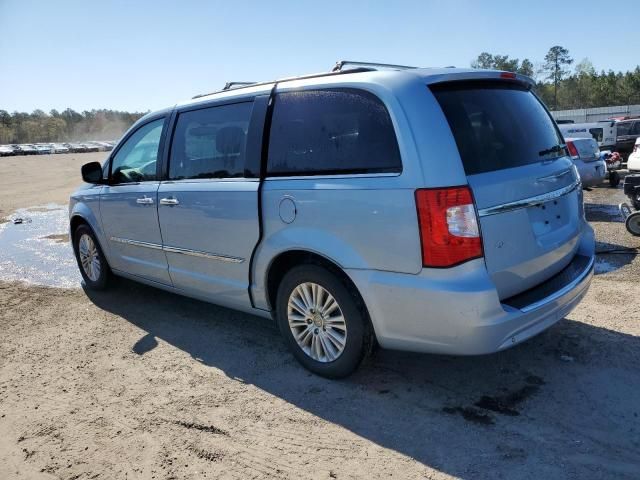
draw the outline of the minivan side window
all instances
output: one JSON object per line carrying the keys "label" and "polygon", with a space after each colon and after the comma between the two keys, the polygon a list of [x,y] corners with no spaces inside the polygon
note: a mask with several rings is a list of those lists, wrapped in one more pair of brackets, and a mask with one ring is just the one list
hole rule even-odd
{"label": "minivan side window", "polygon": [[159,146],[164,122],[164,118],[162,118],[143,125],[129,137],[111,160],[111,183],[119,184],[146,181],[152,181],[156,179],[156,169]]}
{"label": "minivan side window", "polygon": [[169,165],[169,180],[216,178],[245,177],[245,168],[247,136],[253,105],[253,101],[206,108],[180,113],[177,120],[171,150]]}
{"label": "minivan side window", "polygon": [[270,132],[267,174],[273,176],[402,172],[402,167],[398,144],[392,122],[386,107],[376,96],[368,92],[354,89],[330,89],[324,90],[309,90],[276,94]]}

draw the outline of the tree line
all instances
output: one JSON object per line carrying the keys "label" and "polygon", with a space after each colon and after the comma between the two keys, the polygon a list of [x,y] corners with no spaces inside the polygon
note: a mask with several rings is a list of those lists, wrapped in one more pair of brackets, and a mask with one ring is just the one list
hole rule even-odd
{"label": "tree line", "polygon": [[536,82],[536,92],[550,109],[557,110],[640,104],[640,66],[636,66],[634,70],[625,72],[603,71],[598,72],[590,60],[585,58],[574,64],[574,60],[567,49],[561,46],[552,46],[542,61],[535,63],[526,58],[521,61],[517,58],[511,58],[507,55],[492,54],[484,51],[470,64],[473,68],[505,70],[523,74],[533,78]]}
{"label": "tree line", "polygon": [[48,114],[41,110],[36,110],[31,113],[19,112],[10,113],[4,110],[0,110],[0,144],[39,143],[83,141],[92,140],[117,140],[129,126],[145,114],[138,112],[132,113],[105,109],[77,112],[69,108],[61,112],[52,109]]}

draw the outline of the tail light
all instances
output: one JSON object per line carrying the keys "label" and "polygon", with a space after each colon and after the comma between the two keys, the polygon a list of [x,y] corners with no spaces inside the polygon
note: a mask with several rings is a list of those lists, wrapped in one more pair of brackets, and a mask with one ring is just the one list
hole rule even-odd
{"label": "tail light", "polygon": [[466,186],[459,187],[428,189],[419,189],[415,193],[422,248],[423,267],[450,267],[483,256],[483,250],[475,207],[470,189]]}
{"label": "tail light", "polygon": [[578,150],[572,141],[567,141],[566,144],[568,150],[571,157],[574,158],[578,158],[579,156]]}

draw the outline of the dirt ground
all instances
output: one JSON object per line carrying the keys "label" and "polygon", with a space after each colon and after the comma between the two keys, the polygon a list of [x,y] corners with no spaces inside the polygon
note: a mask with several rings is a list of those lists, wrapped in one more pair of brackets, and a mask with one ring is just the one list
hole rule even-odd
{"label": "dirt ground", "polygon": [[[381,350],[351,378],[333,382],[309,374],[288,354],[273,325],[263,319],[177,296],[121,279],[112,290],[95,295],[78,288],[51,288],[0,280],[0,479],[129,479],[274,478],[309,479],[356,478],[569,479],[640,478],[640,262],[634,254],[606,253],[598,256],[597,273],[587,297],[570,316],[544,333],[512,349],[494,355],[462,358],[411,354]],[[0,216],[9,217],[16,209],[54,202],[62,204],[78,181],[80,164],[105,157],[105,153],[0,158]],[[597,232],[599,251],[640,246],[640,240],[627,234],[614,209],[624,198],[619,190],[599,188],[585,194],[587,215]]]}

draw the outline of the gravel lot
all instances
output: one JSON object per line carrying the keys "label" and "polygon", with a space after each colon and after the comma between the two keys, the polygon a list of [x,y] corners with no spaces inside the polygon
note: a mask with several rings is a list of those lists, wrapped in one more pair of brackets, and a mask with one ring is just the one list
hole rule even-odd
{"label": "gravel lot", "polygon": [[[21,228],[35,228],[39,215],[66,203],[70,191],[79,183],[79,165],[105,156],[105,153],[0,158],[0,219],[33,215],[32,224],[0,224],[0,479],[120,479],[281,478],[304,479],[361,478],[486,478],[563,479],[640,478],[640,260],[633,254],[606,253],[598,256],[597,273],[587,297],[569,317],[534,339],[497,355],[462,358],[381,351],[353,376],[343,381],[328,381],[309,374],[289,355],[272,324],[265,320],[121,280],[113,290],[97,294],[83,291],[71,275],[69,288],[51,288],[59,274],[43,265],[52,257],[57,268],[65,269],[65,237],[56,222],[48,222],[51,231],[32,230],[43,237],[27,239],[41,257],[23,273],[32,283],[16,282],[14,256],[1,254],[16,248]],[[620,191],[602,187],[584,193],[588,218],[596,229],[600,251],[640,246],[640,240],[627,234],[614,206],[625,199]]]}

